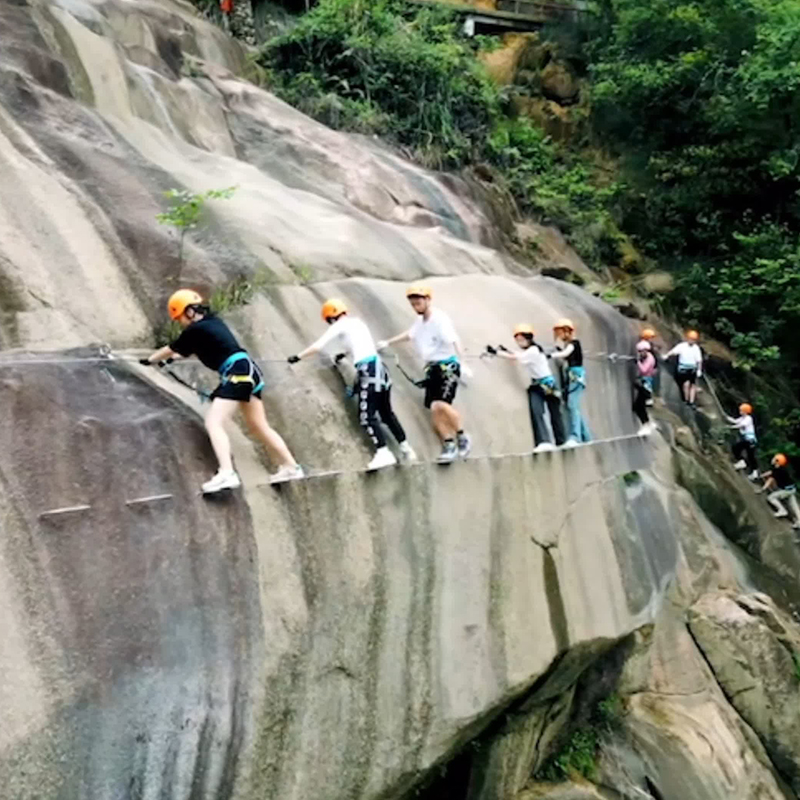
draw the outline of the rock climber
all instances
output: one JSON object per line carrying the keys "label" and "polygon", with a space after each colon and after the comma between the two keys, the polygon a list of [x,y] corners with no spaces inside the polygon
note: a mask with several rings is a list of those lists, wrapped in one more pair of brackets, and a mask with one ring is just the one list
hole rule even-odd
{"label": "rock climber", "polygon": [[569,436],[564,447],[574,447],[591,441],[591,435],[583,415],[581,399],[586,387],[586,377],[581,343],[575,336],[575,326],[569,318],[561,318],[553,327],[556,350],[550,354],[552,359],[564,360],[567,368],[565,387],[569,420]]}
{"label": "rock climber", "polygon": [[740,416],[736,418],[725,415],[730,427],[739,431],[740,438],[732,447],[733,455],[737,460],[734,466],[736,470],[748,470],[748,477],[752,480],[757,480],[759,476],[756,455],[757,440],[754,422],[752,415],[753,409],[749,403],[742,403],[739,407]]}
{"label": "rock climber", "polygon": [[788,500],[792,513],[792,526],[795,530],[800,529],[800,511],[796,497],[796,487],[788,468],[788,458],[782,453],[778,453],[771,459],[772,470],[762,473],[761,477],[765,479],[762,491],[768,492],[767,499],[774,510],[774,517],[779,518],[790,516],[782,501]]}
{"label": "rock climber", "polygon": [[[495,347],[487,345],[486,351],[492,355],[518,362],[524,366],[528,372],[531,381],[527,389],[534,442],[534,452],[542,452],[564,444],[565,438],[562,415],[561,393],[557,386],[549,365],[545,351],[534,339],[534,330],[531,325],[522,323],[515,326],[513,330],[514,341],[522,352],[518,353],[510,352],[502,346]],[[545,407],[549,412],[555,446],[545,419]]]}
{"label": "rock climber", "polygon": [[660,378],[661,372],[659,362],[661,357],[660,348],[656,342],[657,332],[651,327],[646,327],[641,332],[638,342],[645,342],[649,343],[651,352],[655,360],[655,368],[652,377],[651,395],[646,402],[647,406],[654,406],[654,397],[660,395]]}
{"label": "rock climber", "polygon": [[653,382],[657,361],[651,350],[651,344],[647,339],[641,339],[636,346],[636,375],[634,383],[634,395],[633,410],[641,424],[637,434],[641,436],[649,435],[655,431],[655,423],[651,422],[647,410],[648,400],[652,398]]}
{"label": "rock climber", "polygon": [[367,326],[362,320],[350,315],[346,304],[341,299],[329,299],[322,306],[322,318],[330,327],[318,340],[298,354],[289,357],[288,362],[293,364],[324,349],[334,343],[344,348],[353,361],[357,374],[353,392],[358,398],[360,423],[377,449],[367,467],[368,471],[396,465],[398,461],[387,446],[381,423],[387,426],[397,442],[404,461],[408,463],[416,461],[416,454],[408,442],[404,430],[392,409],[391,402],[391,379],[387,368],[377,352],[373,338]]}
{"label": "rock climber", "polygon": [[175,292],[168,301],[169,318],[179,323],[184,330],[171,344],[159,349],[139,363],[151,365],[180,357],[196,356],[207,367],[219,373],[221,382],[211,395],[211,407],[205,419],[205,425],[219,465],[218,473],[202,485],[203,494],[210,494],[240,487],[241,481],[233,467],[230,441],[223,424],[231,418],[237,407],[241,409],[250,430],[265,446],[273,459],[280,465],[277,472],[271,476],[271,484],[304,477],[304,473],[293,457],[283,439],[268,423],[261,397],[264,386],[261,370],[241,346],[225,323],[212,313],[199,294],[191,289],[182,289]]}
{"label": "rock climber", "polygon": [[703,365],[703,357],[701,349],[698,343],[700,334],[695,330],[688,330],[685,335],[685,339],[674,347],[664,356],[664,360],[668,359],[673,356],[677,356],[677,364],[676,379],[680,386],[684,402],[692,408],[696,407],[697,380],[702,377]]}
{"label": "rock climber", "polygon": [[469,378],[472,372],[462,361],[463,354],[459,338],[449,317],[443,310],[432,306],[432,291],[429,286],[422,284],[412,284],[406,291],[407,299],[418,317],[410,329],[378,344],[379,351],[394,344],[411,340],[425,365],[425,407],[430,409],[432,424],[442,444],[442,450],[436,461],[442,464],[452,463],[458,456],[465,458],[471,450],[471,437],[463,428],[461,417],[453,406],[459,381],[462,376]]}

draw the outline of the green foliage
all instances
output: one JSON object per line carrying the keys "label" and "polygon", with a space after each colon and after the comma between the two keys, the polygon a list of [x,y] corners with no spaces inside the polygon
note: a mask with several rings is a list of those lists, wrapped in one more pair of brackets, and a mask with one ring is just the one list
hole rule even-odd
{"label": "green foliage", "polygon": [[209,300],[209,307],[214,314],[222,314],[234,308],[249,304],[258,293],[263,291],[271,282],[268,273],[260,272],[252,276],[239,276],[228,283],[215,289]]}
{"label": "green foliage", "polygon": [[560,781],[579,776],[589,779],[595,777],[597,753],[603,736],[619,728],[624,714],[623,702],[619,694],[611,694],[596,704],[588,720],[576,728],[560,750],[548,759],[536,775],[537,778],[552,781]]}
{"label": "green foliage", "polygon": [[797,681],[800,682],[800,653],[793,651],[792,654],[792,659],[794,667],[794,676]]}
{"label": "green foliage", "polygon": [[169,320],[156,329],[155,334],[156,346],[159,348],[169,344],[177,339],[181,332],[181,326],[177,321]]}
{"label": "green foliage", "polygon": [[636,485],[641,482],[641,477],[638,471],[631,471],[623,474],[622,477],[623,483],[627,486],[632,486]]}
{"label": "green foliage", "polygon": [[428,163],[445,166],[461,165],[478,150],[488,134],[499,109],[499,93],[474,57],[474,45],[461,36],[456,16],[447,9],[411,7],[401,0],[322,0],[293,29],[270,40],[263,50],[261,64],[273,74],[272,89],[289,102],[333,127],[383,135],[411,148]]}
{"label": "green foliage", "polygon": [[183,249],[185,236],[189,230],[197,228],[203,220],[203,214],[207,200],[215,199],[229,199],[234,193],[237,187],[230,187],[222,190],[212,190],[202,193],[193,193],[187,190],[173,189],[167,191],[163,194],[170,202],[170,208],[165,212],[157,214],[156,218],[159,223],[175,228],[179,235],[179,262],[183,260]]}

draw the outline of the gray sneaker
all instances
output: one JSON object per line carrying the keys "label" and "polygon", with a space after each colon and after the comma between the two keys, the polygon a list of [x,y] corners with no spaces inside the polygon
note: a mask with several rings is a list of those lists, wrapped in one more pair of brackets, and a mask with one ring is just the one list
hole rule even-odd
{"label": "gray sneaker", "polygon": [[466,432],[458,436],[457,441],[457,445],[458,455],[462,458],[466,458],[469,454],[471,450],[471,436]]}
{"label": "gray sneaker", "polygon": [[437,463],[442,464],[450,464],[457,458],[458,452],[455,441],[446,441],[444,444],[441,452],[437,459]]}

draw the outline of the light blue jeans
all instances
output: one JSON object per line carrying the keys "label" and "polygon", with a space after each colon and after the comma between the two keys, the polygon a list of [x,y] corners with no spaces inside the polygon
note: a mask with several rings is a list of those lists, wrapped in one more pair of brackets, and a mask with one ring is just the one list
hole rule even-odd
{"label": "light blue jeans", "polygon": [[582,396],[586,387],[579,383],[573,383],[570,387],[567,398],[567,404],[569,416],[569,438],[581,442],[591,442],[591,435],[581,412],[581,402]]}

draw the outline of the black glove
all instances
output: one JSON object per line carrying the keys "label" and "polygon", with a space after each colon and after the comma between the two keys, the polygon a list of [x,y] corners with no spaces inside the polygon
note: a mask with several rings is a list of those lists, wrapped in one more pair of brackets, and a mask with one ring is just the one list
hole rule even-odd
{"label": "black glove", "polygon": [[298,355],[292,355],[287,358],[287,362],[290,364],[295,364],[299,362],[301,360]]}
{"label": "black glove", "polygon": [[150,366],[154,365],[152,363],[149,359],[145,358],[141,358],[140,360],[139,358],[139,363],[144,366]]}
{"label": "black glove", "polygon": [[510,352],[504,345],[500,344],[497,349],[499,350],[507,353]]}
{"label": "black glove", "polygon": [[335,356],[334,360],[335,364],[339,364],[342,360],[346,358],[347,354],[345,353],[340,353]]}
{"label": "black glove", "polygon": [[159,361],[157,365],[161,368],[173,363],[174,359],[172,358],[167,358],[169,359]]}
{"label": "black glove", "polygon": [[497,349],[491,345],[487,345],[486,348],[486,352],[492,355],[497,355]]}

